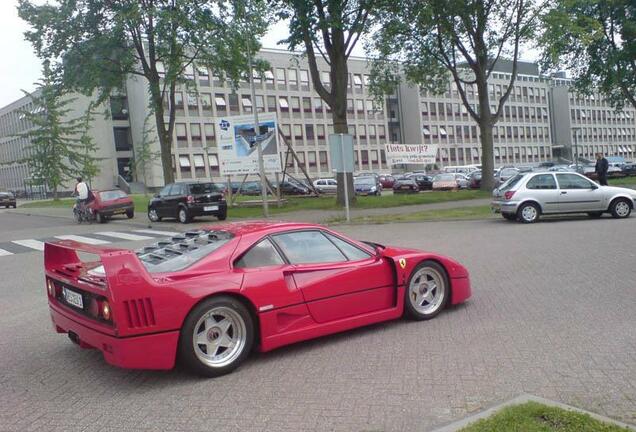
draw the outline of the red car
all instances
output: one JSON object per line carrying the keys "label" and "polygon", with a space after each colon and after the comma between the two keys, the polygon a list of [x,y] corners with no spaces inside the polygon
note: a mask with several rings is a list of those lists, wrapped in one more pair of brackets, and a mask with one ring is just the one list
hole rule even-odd
{"label": "red car", "polygon": [[[267,222],[246,222],[219,225],[188,232],[137,251],[87,245],[69,240],[45,243],[45,263],[48,298],[54,328],[82,347],[99,349],[108,363],[125,368],[172,369],[178,357],[193,371],[206,376],[217,376],[234,370],[256,346],[261,353],[296,342],[405,316],[419,321],[433,318],[447,305],[461,303],[471,296],[468,270],[452,259],[432,253],[356,241],[318,225],[299,223]],[[100,261],[81,262],[76,252],[95,254]]]}
{"label": "red car", "polygon": [[95,216],[96,221],[100,223],[104,223],[110,218],[115,215],[124,214],[130,219],[134,217],[134,204],[132,200],[125,192],[118,189],[113,190],[97,191],[93,191],[95,199],[88,204],[88,206],[92,211]]}

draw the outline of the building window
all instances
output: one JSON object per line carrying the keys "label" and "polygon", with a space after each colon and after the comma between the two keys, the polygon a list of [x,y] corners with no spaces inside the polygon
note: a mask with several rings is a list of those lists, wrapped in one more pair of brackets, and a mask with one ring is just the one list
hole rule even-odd
{"label": "building window", "polygon": [[204,158],[202,154],[195,154],[193,155],[193,159],[195,170],[195,177],[199,178],[204,177],[206,177],[205,166]]}
{"label": "building window", "polygon": [[291,97],[291,107],[293,112],[296,113],[300,112],[300,98],[298,97]]}
{"label": "building window", "polygon": [[314,129],[313,125],[305,125],[305,131],[307,140],[313,140],[314,138]]}
{"label": "building window", "polygon": [[212,114],[212,110],[211,95],[208,93],[201,93],[200,95],[201,103],[204,115],[211,116]]}
{"label": "building window", "polygon": [[304,97],[302,98],[303,112],[307,113],[311,113],[312,111],[311,102],[311,98],[309,97]]}
{"label": "building window", "polygon": [[286,84],[285,73],[285,69],[283,68],[276,68],[276,76],[277,84],[280,85],[284,85]]}
{"label": "building window", "polygon": [[239,111],[239,98],[238,94],[233,93],[228,95],[228,100],[229,104],[230,112],[234,113],[238,113]]}
{"label": "building window", "polygon": [[384,125],[379,125],[378,128],[378,137],[381,141],[382,140],[386,139],[386,130]]}
{"label": "building window", "polygon": [[264,104],[264,96],[260,95],[257,95],[256,98],[256,108],[257,112],[263,112],[265,111]]}
{"label": "building window", "polygon": [[210,123],[206,123],[205,125],[204,123],[204,130],[206,142],[206,146],[211,147],[214,145],[214,140],[215,136],[214,129],[214,125]]}
{"label": "building window", "polygon": [[288,69],[289,84],[292,86],[296,86],[298,85],[297,72],[295,69]]}
{"label": "building window", "polygon": [[291,140],[291,130],[290,125],[286,124],[282,124],[281,126],[281,130],[283,135],[287,140]]}
{"label": "building window", "polygon": [[173,107],[177,110],[184,110],[184,105],[183,96],[181,92],[175,92],[175,107]]}
{"label": "building window", "polygon": [[302,141],[303,136],[302,133],[302,125],[295,125],[293,126],[294,134],[294,138],[297,140]]}
{"label": "building window", "polygon": [[300,70],[300,81],[302,86],[304,87],[308,87],[309,85],[309,78],[308,71],[306,70]]}
{"label": "building window", "polygon": [[242,100],[243,110],[243,111],[247,113],[251,113],[252,111],[252,102],[250,96],[246,95],[243,95],[241,99]]}
{"label": "building window", "polygon": [[321,124],[320,124],[316,126],[316,130],[317,138],[320,140],[324,140],[325,138],[325,126]]}
{"label": "building window", "polygon": [[111,115],[113,120],[127,120],[129,111],[128,110],[127,98],[124,96],[114,96],[110,98]]}
{"label": "building window", "polygon": [[116,151],[128,151],[132,150],[132,141],[130,132],[130,128],[126,127],[113,127],[114,134],[115,146]]}
{"label": "building window", "polygon": [[355,102],[356,106],[356,110],[358,114],[363,115],[365,111],[364,102],[364,100],[360,99],[356,99]]}
{"label": "building window", "polygon": [[272,71],[271,70],[267,70],[266,72],[265,70],[265,78],[266,84],[270,84],[273,85],[274,83],[274,76]]}
{"label": "building window", "polygon": [[267,106],[268,112],[276,112],[276,97],[274,96],[267,96]]}
{"label": "building window", "polygon": [[322,114],[322,109],[323,105],[322,100],[321,98],[314,98],[314,111],[317,112],[321,112]]}
{"label": "building window", "polygon": [[187,140],[187,136],[186,125],[182,123],[176,123],[175,126],[177,145],[180,147],[187,147],[188,143]]}
{"label": "building window", "polygon": [[324,86],[330,86],[330,76],[329,72],[323,71],[321,74],[321,80]]}
{"label": "building window", "polygon": [[198,99],[196,94],[192,93],[188,93],[187,98],[188,96],[188,109],[190,114],[198,115]]}
{"label": "building window", "polygon": [[201,147],[202,143],[201,128],[200,124],[196,123],[192,123],[194,124],[190,124],[190,130],[192,142],[193,147]]}
{"label": "building window", "polygon": [[181,175],[182,178],[191,178],[192,176],[191,169],[191,165],[189,156],[185,155],[181,155],[183,156],[179,156],[179,163]]}
{"label": "building window", "polygon": [[279,104],[281,112],[289,112],[289,105],[288,101],[286,97],[279,97]]}
{"label": "building window", "polygon": [[354,74],[353,76],[353,80],[354,86],[357,90],[362,90],[362,76],[359,74]]}
{"label": "building window", "polygon": [[225,96],[224,94],[215,94],[215,102],[217,111],[226,111],[227,106]]}
{"label": "building window", "polygon": [[317,166],[316,153],[312,151],[313,152],[308,152],[308,164],[310,168],[316,167]]}
{"label": "building window", "polygon": [[210,176],[217,176],[220,174],[219,167],[219,162],[217,154],[209,154],[208,156],[208,160],[210,171]]}

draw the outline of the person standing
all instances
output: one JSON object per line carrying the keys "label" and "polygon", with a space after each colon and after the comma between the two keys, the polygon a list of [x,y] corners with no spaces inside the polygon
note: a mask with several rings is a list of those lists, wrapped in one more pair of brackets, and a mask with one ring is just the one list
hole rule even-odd
{"label": "person standing", "polygon": [[595,171],[598,177],[598,180],[601,185],[608,186],[607,179],[607,175],[609,164],[607,160],[602,153],[597,153],[596,156],[597,162],[596,160]]}

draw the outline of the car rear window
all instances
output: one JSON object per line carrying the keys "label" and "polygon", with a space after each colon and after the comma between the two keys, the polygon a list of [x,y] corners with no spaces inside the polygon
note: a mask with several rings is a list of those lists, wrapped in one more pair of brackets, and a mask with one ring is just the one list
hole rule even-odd
{"label": "car rear window", "polygon": [[213,183],[201,183],[197,184],[190,184],[190,193],[194,195],[205,194],[211,193],[222,192],[219,186]]}
{"label": "car rear window", "polygon": [[510,189],[516,185],[525,175],[526,174],[517,174],[509,179],[500,187],[499,188],[500,191],[506,191]]}
{"label": "car rear window", "polygon": [[183,270],[205,257],[211,254],[231,240],[235,236],[231,233],[226,231],[204,230],[198,230],[184,233],[165,240],[137,251],[136,253],[143,264],[150,273],[173,272]]}
{"label": "car rear window", "polygon": [[117,190],[112,190],[110,191],[103,191],[99,193],[100,197],[101,197],[102,201],[109,201],[127,197],[127,195],[125,192]]}

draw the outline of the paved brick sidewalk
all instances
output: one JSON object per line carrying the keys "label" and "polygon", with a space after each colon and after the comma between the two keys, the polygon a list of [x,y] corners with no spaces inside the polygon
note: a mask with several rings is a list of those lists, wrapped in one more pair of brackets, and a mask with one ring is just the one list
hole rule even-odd
{"label": "paved brick sidewalk", "polygon": [[0,359],[0,431],[247,431],[426,431],[524,392],[570,404],[630,423],[636,423],[636,248],[636,217],[620,221],[605,217],[599,220],[574,218],[523,225],[498,219],[479,221],[398,224],[375,226],[344,226],[339,228],[357,238],[432,250],[452,256],[464,263],[471,273],[475,296],[467,304],[448,310],[429,322],[396,321],[291,346],[253,357],[235,373],[218,379],[203,380],[178,371],[168,372],[125,371],[107,366],[98,352],[82,350],[51,330],[44,292],[41,255],[31,253],[0,260]]}

